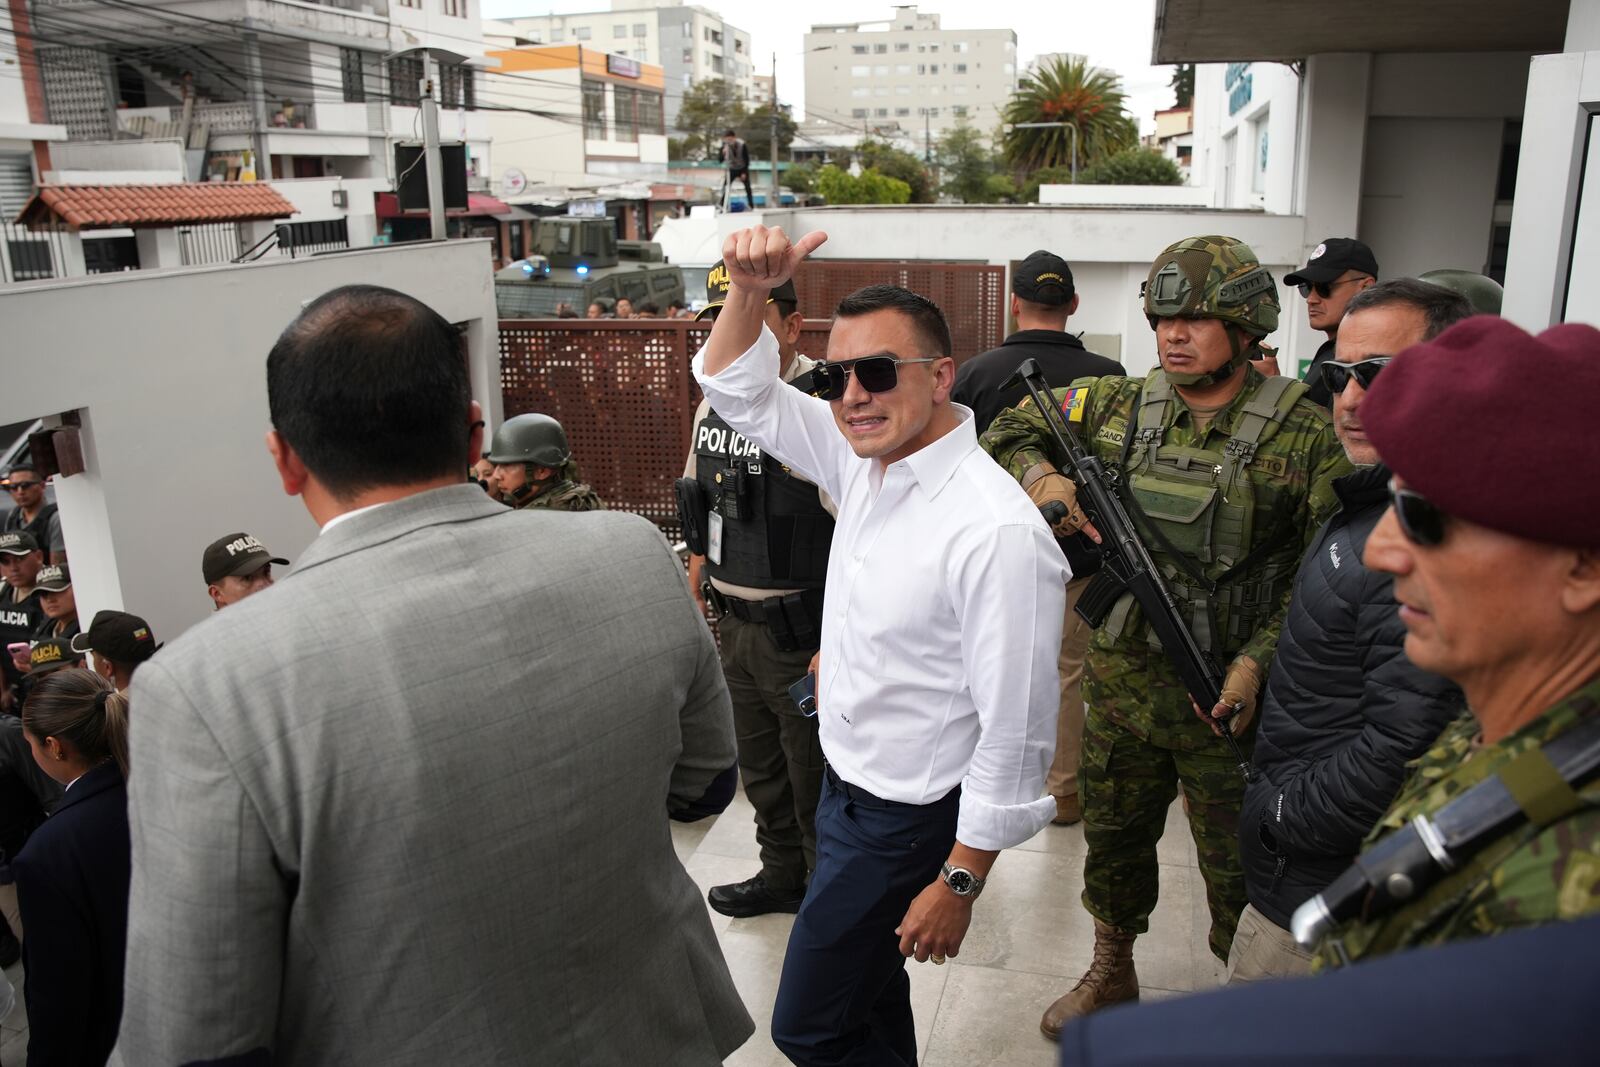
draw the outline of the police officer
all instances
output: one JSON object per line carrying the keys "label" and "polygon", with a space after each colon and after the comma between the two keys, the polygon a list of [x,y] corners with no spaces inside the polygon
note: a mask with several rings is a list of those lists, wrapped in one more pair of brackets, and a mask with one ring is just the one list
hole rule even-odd
{"label": "police officer", "polygon": [[273,585],[272,565],[288,566],[290,561],[275,556],[255,537],[243,532],[225,535],[208,545],[202,556],[202,574],[215,610],[220,610]]}
{"label": "police officer", "polygon": [[561,423],[548,415],[529,413],[507,419],[495,432],[487,458],[494,465],[493,480],[502,500],[514,509],[541,508],[568,511],[604,510],[604,504],[592,489],[578,480],[580,476]]}
{"label": "police officer", "polygon": [[[1092,636],[1085,677],[1088,715],[1079,781],[1086,841],[1083,900],[1097,931],[1093,963],[1077,985],[1047,1009],[1040,1026],[1053,1039],[1067,1020],[1139,995],[1131,948],[1158,899],[1156,845],[1181,782],[1212,919],[1208,946],[1225,961],[1245,896],[1236,835],[1244,782],[1216,729],[1229,728],[1246,744],[1263,674],[1277,642],[1296,565],[1311,535],[1337,504],[1332,480],[1351,471],[1326,411],[1304,398],[1305,384],[1282,377],[1264,377],[1248,364],[1279,320],[1276,285],[1248,246],[1233,238],[1209,235],[1176,242],[1155,259],[1144,286],[1144,308],[1156,335],[1160,366],[1143,379],[1086,379],[1054,395],[1074,411],[1085,444],[1101,461],[1124,472],[1126,501],[1198,644],[1226,669],[1222,701],[1203,720],[1134,602],[1126,593]],[[998,416],[982,442],[1041,505],[1058,500],[1068,508],[1059,530],[1094,529],[1087,524],[1040,412],[1027,402]],[[1225,726],[1216,724],[1236,702],[1245,708]]]}
{"label": "police officer", "polygon": [[[44,564],[44,554],[33,535],[25,530],[0,533],[0,622],[0,644],[7,646],[29,643],[43,620],[39,591],[35,587],[36,576]],[[0,686],[0,707],[14,707],[12,687],[20,681],[23,672],[10,654],[0,660],[4,667],[4,684]]]}
{"label": "police officer", "polygon": [[1367,844],[1403,829],[1417,816],[1430,816],[1476,784],[1498,776],[1523,813],[1394,910],[1365,912],[1322,942],[1320,962],[1332,964],[1600,913],[1600,778],[1570,782],[1542,750],[1580,728],[1592,732],[1600,720],[1600,442],[1591,425],[1593,400],[1600,392],[1600,332],[1587,325],[1560,324],[1534,337],[1500,317],[1476,316],[1401,354],[1375,380],[1360,409],[1362,428],[1391,467],[1390,506],[1366,542],[1366,566],[1392,575],[1410,661],[1461,685],[1468,709],[1421,758]]}
{"label": "police officer", "polygon": [[[790,696],[789,687],[806,676],[820,642],[823,589],[833,528],[832,505],[816,487],[764,455],[702,402],[697,412],[684,479],[679,484],[679,505],[691,551],[690,584],[696,600],[717,613],[724,673],[733,702],[741,779],[755,814],[762,870],[743,882],[712,887],[707,902],[720,913],[736,917],[798,911],[815,858],[815,812],[821,790],[823,761],[815,718],[803,713]],[[779,342],[782,378],[792,383],[816,364],[795,351],[803,323],[792,280],[769,293],[765,324]],[[728,272],[720,262],[708,273],[707,305],[698,318],[715,318],[730,289]]]}
{"label": "police officer", "polygon": [[92,654],[92,670],[112,683],[118,691],[126,692],[136,670],[163,646],[155,641],[148,623],[137,615],[110,609],[97,612],[88,629],[71,640],[71,649],[78,654]]}

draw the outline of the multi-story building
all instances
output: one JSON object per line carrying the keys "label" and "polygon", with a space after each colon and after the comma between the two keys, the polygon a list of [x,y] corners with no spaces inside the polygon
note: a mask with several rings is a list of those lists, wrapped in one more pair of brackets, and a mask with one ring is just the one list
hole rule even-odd
{"label": "multi-story building", "polygon": [[1158,110],[1154,113],[1155,131],[1144,139],[1146,145],[1159,151],[1177,165],[1187,181],[1190,172],[1194,143],[1194,113],[1191,105]]}
{"label": "multi-story building", "polygon": [[983,130],[994,128],[1017,85],[1017,46],[1015,33],[1010,29],[954,30],[942,28],[938,14],[923,14],[914,5],[896,7],[893,18],[884,22],[813,25],[805,38],[805,110],[808,118],[863,127],[874,132],[930,132],[935,138],[964,120]]}
{"label": "multi-story building", "polygon": [[731,82],[741,100],[752,104],[756,101],[754,81],[755,70],[749,33],[728,23],[717,12],[671,0],[612,0],[611,10],[510,19],[506,20],[526,44],[573,44],[627,57],[662,68],[665,87],[665,126],[674,129],[682,94],[696,82],[713,77]]}

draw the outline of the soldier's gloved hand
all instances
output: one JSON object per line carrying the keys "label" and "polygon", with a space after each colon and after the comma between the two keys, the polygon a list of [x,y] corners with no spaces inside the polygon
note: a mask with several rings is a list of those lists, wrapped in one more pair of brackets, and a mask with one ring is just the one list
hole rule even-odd
{"label": "soldier's gloved hand", "polygon": [[[1256,714],[1262,679],[1261,668],[1255,660],[1246,656],[1238,656],[1231,663],[1226,673],[1219,701],[1208,717],[1197,707],[1195,712],[1221,737],[1221,721],[1233,716],[1227,727],[1236,737],[1245,731]],[[1235,715],[1233,710],[1238,704],[1243,706]]]}
{"label": "soldier's gloved hand", "polygon": [[1037,463],[1025,473],[1020,483],[1032,501],[1041,508],[1052,502],[1062,503],[1066,510],[1066,516],[1053,524],[1052,531],[1059,537],[1065,537],[1080,531],[1086,533],[1095,543],[1100,543],[1101,536],[1078,504],[1076,485],[1048,463]]}

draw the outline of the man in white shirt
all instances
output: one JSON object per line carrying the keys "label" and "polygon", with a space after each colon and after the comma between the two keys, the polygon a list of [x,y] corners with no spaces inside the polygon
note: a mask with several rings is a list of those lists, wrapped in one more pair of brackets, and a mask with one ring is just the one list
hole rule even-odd
{"label": "man in white shirt", "polygon": [[766,299],[827,236],[813,232],[792,244],[781,229],[756,226],[730,236],[722,249],[732,287],[707,343],[695,360],[696,378],[718,414],[739,432],[828,493],[839,505],[828,571],[817,682],[819,731],[828,767],[817,817],[817,864],[789,942],[772,1023],[774,1043],[796,1064],[913,1064],[917,1054],[904,957],[940,963],[960,949],[976,898],[1000,849],[1019,844],[1048,824],[1056,809],[1041,788],[1054,743],[1059,645],[1068,567],[1027,494],[978,448],[970,409],[949,402],[955,372],[947,323],[933,302],[895,286],[870,286],[844,299],[836,310],[826,362],[813,372],[812,396],[781,383],[777,342],[763,324]]}

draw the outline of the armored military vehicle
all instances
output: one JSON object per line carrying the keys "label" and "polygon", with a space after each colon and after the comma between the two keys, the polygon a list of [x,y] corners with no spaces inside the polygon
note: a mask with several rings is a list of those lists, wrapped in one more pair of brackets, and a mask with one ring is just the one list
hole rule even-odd
{"label": "armored military vehicle", "polygon": [[599,300],[609,309],[619,297],[628,297],[636,307],[651,301],[664,310],[669,302],[684,299],[685,291],[680,268],[666,263],[660,246],[652,242],[617,241],[614,219],[607,218],[547,217],[535,221],[530,255],[498,271],[494,277],[498,316],[508,319],[555,316],[558,304],[567,303],[582,317],[590,303]]}

